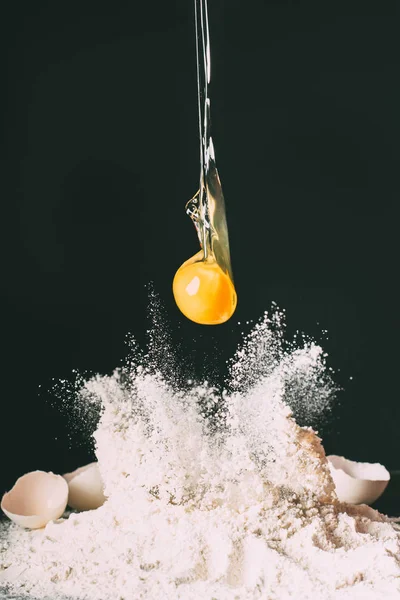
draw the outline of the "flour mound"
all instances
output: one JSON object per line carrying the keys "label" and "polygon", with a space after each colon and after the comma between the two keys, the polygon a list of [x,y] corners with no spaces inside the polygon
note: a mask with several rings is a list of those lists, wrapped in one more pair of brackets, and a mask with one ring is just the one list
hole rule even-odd
{"label": "flour mound", "polygon": [[169,359],[167,372],[162,370],[163,355],[173,356],[164,335],[158,349],[153,339],[148,355],[133,357],[110,377],[97,376],[86,382],[80,393],[80,402],[88,402],[101,407],[101,416],[94,437],[99,466],[108,499],[102,508],[49,523],[44,530],[28,532],[8,523],[1,538],[0,581],[10,593],[42,599],[129,600],[162,598],[166,600],[287,600],[358,600],[400,599],[399,539],[397,530],[386,517],[369,508],[341,505],[337,500],[321,441],[311,428],[297,426],[288,402],[303,405],[308,398],[316,405],[320,393],[322,411],[333,394],[321,349],[312,343],[290,350],[284,348],[282,329],[268,315],[247,338],[231,364],[227,390],[221,393],[209,384],[178,385]]}

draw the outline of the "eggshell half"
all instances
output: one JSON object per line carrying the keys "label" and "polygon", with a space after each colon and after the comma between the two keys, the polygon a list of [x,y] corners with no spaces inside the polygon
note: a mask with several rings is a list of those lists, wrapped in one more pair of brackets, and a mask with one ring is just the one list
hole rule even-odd
{"label": "eggshell half", "polygon": [[377,500],[382,494],[387,486],[390,479],[390,474],[384,466],[378,463],[365,463],[352,461],[336,455],[331,455],[327,457],[331,475],[336,487],[336,491],[339,501],[354,504],[371,504]]}
{"label": "eggshell half", "polygon": [[4,494],[1,503],[1,508],[6,515],[12,520],[19,525],[26,528],[35,529],[43,527],[50,521],[60,518],[64,512],[67,504],[68,492],[68,486],[62,476],[51,473],[40,471],[35,471],[24,475],[17,480],[13,488],[8,492]]}
{"label": "eggshell half", "polygon": [[93,510],[98,508],[103,505],[106,499],[103,490],[103,485],[97,461],[80,468],[75,471],[64,475],[65,480],[67,481],[69,490],[68,503],[70,507],[80,511]]}

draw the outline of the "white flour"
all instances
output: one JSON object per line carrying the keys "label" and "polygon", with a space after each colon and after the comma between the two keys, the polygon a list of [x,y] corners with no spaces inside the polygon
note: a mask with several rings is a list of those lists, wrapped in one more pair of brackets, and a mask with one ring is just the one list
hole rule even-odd
{"label": "white flour", "polygon": [[101,405],[101,418],[95,435],[96,451],[109,500],[97,511],[71,515],[41,530],[28,533],[11,524],[5,528],[0,543],[0,585],[8,586],[9,593],[41,599],[148,600],[287,600],[383,600],[400,599],[399,536],[388,518],[367,507],[350,507],[337,502],[322,446],[314,431],[296,425],[286,401],[301,415],[314,410],[328,407],[332,392],[320,348],[310,343],[300,350],[285,351],[279,315],[258,325],[237,354],[231,366],[230,392],[219,394],[206,384],[181,391],[173,381],[171,354],[164,335],[157,355],[167,366],[169,378],[154,369],[158,333],[153,334],[148,355],[138,365],[133,361],[110,377],[97,377],[87,382],[79,402]]}

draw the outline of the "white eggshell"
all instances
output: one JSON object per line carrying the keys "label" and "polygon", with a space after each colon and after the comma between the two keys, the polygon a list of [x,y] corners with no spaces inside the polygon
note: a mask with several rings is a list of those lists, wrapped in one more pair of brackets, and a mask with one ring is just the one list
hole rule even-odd
{"label": "white eggshell", "polygon": [[68,494],[68,486],[62,476],[51,473],[40,471],[33,471],[19,478],[12,489],[3,496],[1,503],[1,508],[6,515],[17,524],[25,528],[36,529],[43,527],[50,521],[60,518],[64,512],[67,504]]}
{"label": "white eggshell", "polygon": [[336,491],[339,501],[351,504],[371,504],[377,500],[382,494],[387,486],[390,479],[390,474],[384,466],[378,463],[364,463],[352,461],[336,455],[331,455],[327,457],[331,475],[336,487]]}
{"label": "white eggshell", "polygon": [[70,507],[80,511],[93,510],[98,508],[104,504],[105,500],[103,489],[103,485],[97,461],[78,469],[71,473],[65,474],[64,477],[68,484],[69,491],[68,504]]}

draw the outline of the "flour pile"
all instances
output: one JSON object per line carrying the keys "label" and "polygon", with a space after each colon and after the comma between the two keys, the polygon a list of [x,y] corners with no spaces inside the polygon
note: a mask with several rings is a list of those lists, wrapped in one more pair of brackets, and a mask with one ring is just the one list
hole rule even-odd
{"label": "flour pile", "polygon": [[103,507],[48,524],[44,530],[28,532],[8,523],[0,541],[0,583],[11,594],[39,599],[132,600],[142,599],[185,600],[315,600],[375,600],[400,598],[399,536],[391,521],[368,507],[354,507],[338,504],[321,442],[312,429],[299,427],[293,419],[292,410],[307,416],[309,410],[328,410],[333,391],[320,347],[308,342],[301,349],[287,348],[283,340],[281,316],[277,313],[257,325],[232,360],[227,391],[220,393],[210,385],[181,384],[174,380],[173,355],[166,339],[153,332],[147,356],[134,351],[127,365],[108,377],[97,376],[85,383],[78,401],[100,407],[101,415],[95,435],[96,452],[108,499]]}

